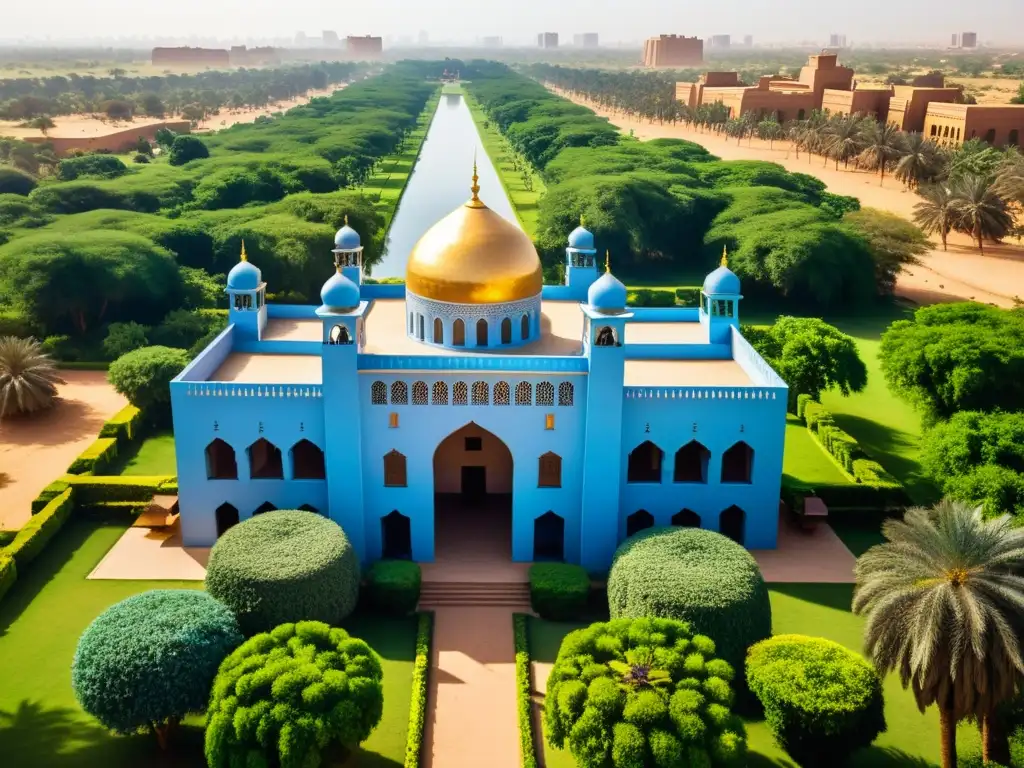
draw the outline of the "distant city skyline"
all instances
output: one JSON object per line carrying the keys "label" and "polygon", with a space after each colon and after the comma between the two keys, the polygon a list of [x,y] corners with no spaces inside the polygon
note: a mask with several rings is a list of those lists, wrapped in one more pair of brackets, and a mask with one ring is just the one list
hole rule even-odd
{"label": "distant city skyline", "polygon": [[977,31],[980,43],[1024,46],[1024,10],[1020,0],[975,0],[969,3],[938,0],[925,6],[909,0],[861,0],[856,4],[829,6],[813,0],[777,0],[769,5],[748,0],[720,0],[699,10],[657,0],[564,0],[556,4],[539,0],[517,0],[516,4],[494,0],[436,0],[430,3],[410,3],[405,0],[385,0],[333,10],[314,0],[180,0],[171,6],[141,5],[134,0],[50,0],[44,13],[30,3],[12,3],[3,9],[0,41],[73,42],[189,38],[227,41],[292,39],[299,30],[314,38],[324,29],[335,29],[340,36],[370,34],[416,42],[422,32],[436,44],[469,44],[486,36],[501,36],[507,46],[535,44],[539,32],[557,32],[566,42],[581,32],[597,32],[603,44],[636,42],[660,33],[695,35],[729,34],[737,41],[751,34],[757,44],[827,42],[831,33],[843,34],[853,44],[901,43],[947,45],[955,32]]}

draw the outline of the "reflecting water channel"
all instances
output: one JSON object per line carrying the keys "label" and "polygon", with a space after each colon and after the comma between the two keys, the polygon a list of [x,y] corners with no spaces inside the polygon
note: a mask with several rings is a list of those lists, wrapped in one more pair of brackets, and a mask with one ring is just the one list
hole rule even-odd
{"label": "reflecting water channel", "polygon": [[432,120],[417,161],[391,226],[383,259],[373,267],[372,276],[376,278],[404,276],[408,254],[421,236],[436,222],[469,199],[474,151],[477,157],[481,199],[492,209],[510,221],[519,224],[495,170],[484,148],[468,107],[460,94],[444,94]]}

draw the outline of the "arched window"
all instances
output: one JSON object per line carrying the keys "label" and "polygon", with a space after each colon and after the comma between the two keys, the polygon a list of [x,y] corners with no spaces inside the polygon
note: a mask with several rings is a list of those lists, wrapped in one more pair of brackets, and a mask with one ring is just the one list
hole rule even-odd
{"label": "arched window", "polygon": [[347,328],[343,325],[334,325],[331,330],[329,339],[331,344],[335,345],[340,344],[351,344],[352,340]]}
{"label": "arched window", "polygon": [[414,405],[424,405],[428,404],[428,395],[429,391],[426,382],[422,381],[418,381],[413,383],[412,392],[412,401]]}
{"label": "arched window", "polygon": [[1009,133],[1008,142],[1010,146],[1020,146],[1020,133],[1019,129],[1010,129]]}
{"label": "arched window", "polygon": [[460,347],[465,345],[465,323],[461,318],[457,318],[453,324],[453,338],[452,342],[453,346],[457,346]]}
{"label": "arched window", "polygon": [[806,111],[805,109],[799,109],[798,112],[797,119],[799,120],[803,120],[805,119]]}
{"label": "arched window", "polygon": [[986,133],[984,139],[987,143],[991,144],[995,143],[996,134],[996,130],[994,128],[990,128]]}
{"label": "arched window", "polygon": [[309,504],[304,504],[300,506],[299,505],[298,510],[314,513],[312,514],[321,514],[319,510],[315,507]]}
{"label": "arched window", "polygon": [[562,462],[561,457],[552,452],[547,452],[539,457],[539,466],[538,487],[561,487],[561,474]]}
{"label": "arched window", "polygon": [[733,505],[722,512],[719,517],[719,532],[739,544],[744,544],[745,532],[745,514],[743,510],[737,506]]}
{"label": "arched window", "polygon": [[410,312],[409,314],[408,333],[412,336],[414,333],[414,327],[415,317],[414,313]]}
{"label": "arched window", "polygon": [[677,482],[707,483],[707,471],[710,454],[707,448],[699,442],[694,440],[689,442],[677,451],[675,457],[673,480]]}
{"label": "arched window", "polygon": [[645,510],[640,510],[627,517],[626,526],[626,536],[630,537],[642,530],[653,527],[654,523],[654,519],[652,515]]}
{"label": "arched window", "polygon": [[277,510],[276,506],[268,501],[262,504],[253,511],[253,516],[259,515],[264,513]]}
{"label": "arched window", "polygon": [[472,405],[489,405],[489,387],[487,383],[483,381],[475,381],[472,386]]}
{"label": "arched window", "polygon": [[530,336],[530,322],[528,314],[524,313],[521,319],[521,339],[524,341],[528,340]]}
{"label": "arched window", "polygon": [[403,381],[394,381],[391,386],[391,404],[396,405],[400,404],[404,405],[408,404],[408,385]]}
{"label": "arched window", "polygon": [[752,448],[744,442],[740,441],[727,450],[723,455],[722,460],[721,483],[750,483],[752,476],[753,452]]}
{"label": "arched window", "polygon": [[325,464],[323,450],[307,439],[302,439],[291,448],[291,458],[293,470],[293,478],[298,479],[325,479]]}
{"label": "arched window", "polygon": [[386,559],[411,559],[411,523],[408,517],[395,510],[381,518],[381,527],[382,557]]}
{"label": "arched window", "polygon": [[433,342],[437,344],[444,344],[444,336],[443,321],[439,318],[435,318],[433,325]]}
{"label": "arched window", "polygon": [[425,322],[423,314],[418,314],[417,318],[418,320],[418,331],[417,336],[420,341],[425,340]]}
{"label": "arched window", "polygon": [[260,438],[248,448],[248,454],[250,466],[250,478],[255,479],[283,479],[283,466],[281,450],[264,438]]}
{"label": "arched window", "polygon": [[701,527],[700,517],[692,510],[685,508],[671,517],[671,523],[673,526],[686,527],[693,527],[697,528]]}
{"label": "arched window", "polygon": [[396,450],[392,450],[383,456],[384,468],[384,485],[387,487],[407,487],[407,461],[405,456]]}
{"label": "arched window", "polygon": [[533,394],[532,390],[532,386],[529,382],[521,381],[516,385],[515,396],[515,402],[517,406],[527,406],[532,405]]}
{"label": "arched window", "polygon": [[230,528],[239,522],[239,513],[236,507],[227,502],[219,506],[215,511],[215,517],[217,533],[218,538],[226,532]]}
{"label": "arched window", "polygon": [[512,323],[510,318],[506,318],[502,320],[500,329],[501,333],[501,344],[511,344],[512,340]]}
{"label": "arched window", "polygon": [[386,384],[382,381],[374,381],[371,387],[371,402],[375,405],[387,405],[387,389]]}
{"label": "arched window", "polygon": [[574,387],[572,383],[566,381],[559,383],[558,392],[558,406],[572,406],[574,397]]}
{"label": "arched window", "polygon": [[542,406],[546,405],[549,406],[554,405],[554,384],[545,381],[537,384],[536,391],[536,404]]}
{"label": "arched window", "polygon": [[564,561],[564,519],[552,511],[548,511],[534,520],[534,548],[533,561]]}
{"label": "arched window", "polygon": [[237,479],[238,475],[236,459],[234,449],[220,438],[215,438],[205,449],[207,475],[208,479]]}
{"label": "arched window", "polygon": [[468,387],[466,383],[462,381],[458,381],[453,384],[453,405],[468,405]]}
{"label": "arched window", "polygon": [[488,346],[488,324],[486,319],[480,318],[476,324],[476,346],[480,347],[484,347]]}
{"label": "arched window", "polygon": [[432,405],[448,405],[448,399],[449,395],[448,391],[448,387],[446,383],[442,381],[437,381],[433,384],[432,393]]}
{"label": "arched window", "polygon": [[498,381],[494,387],[494,405],[510,405],[510,387],[508,383],[504,381]]}
{"label": "arched window", "polygon": [[650,441],[645,441],[638,446],[629,454],[627,478],[627,482],[637,482],[660,483],[663,454],[660,448]]}
{"label": "arched window", "polygon": [[614,329],[609,326],[604,326],[598,329],[595,344],[597,346],[607,347],[616,345],[616,339]]}

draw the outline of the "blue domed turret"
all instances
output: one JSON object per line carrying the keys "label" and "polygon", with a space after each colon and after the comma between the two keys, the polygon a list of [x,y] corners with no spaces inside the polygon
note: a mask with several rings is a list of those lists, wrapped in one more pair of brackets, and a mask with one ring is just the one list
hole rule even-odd
{"label": "blue domed turret", "polygon": [[348,223],[347,213],[344,220],[344,226],[336,232],[335,241],[335,248],[338,250],[356,250],[361,248],[361,240],[359,235]]}
{"label": "blue domed turret", "polygon": [[588,288],[588,304],[591,309],[605,313],[611,313],[624,311],[626,307],[627,295],[627,290],[623,283],[611,274],[607,255],[606,258],[606,272]]}
{"label": "blue domed turret", "polygon": [[724,249],[720,266],[708,275],[705,279],[702,290],[705,295],[739,295],[741,287],[739,278],[727,267],[727,255]]}
{"label": "blue domed turret", "polygon": [[581,219],[581,224],[570,233],[568,240],[568,246],[572,249],[594,251],[594,237],[592,233],[584,227]]}
{"label": "blue domed turret", "polygon": [[246,291],[258,289],[262,283],[261,271],[254,265],[248,261],[243,240],[240,261],[229,272],[227,280],[227,289],[234,291]]}
{"label": "blue domed turret", "polygon": [[324,306],[333,310],[348,311],[360,305],[360,293],[359,288],[354,282],[344,275],[339,269],[333,276],[326,281],[321,290],[321,299]]}

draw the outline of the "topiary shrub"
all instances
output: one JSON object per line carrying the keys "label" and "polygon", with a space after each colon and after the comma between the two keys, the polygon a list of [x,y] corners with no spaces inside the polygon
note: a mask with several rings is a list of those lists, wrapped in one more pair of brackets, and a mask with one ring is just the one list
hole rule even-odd
{"label": "topiary shrub", "polygon": [[608,579],[608,599],[611,618],[649,616],[673,618],[690,622],[695,631],[714,638],[720,656],[742,673],[747,648],[771,635],[771,609],[767,587],[754,559],[742,546],[715,532],[693,528],[650,528],[629,538],[616,550]]}
{"label": "topiary shrub", "polygon": [[731,712],[733,667],[715,655],[715,643],[705,635],[692,635],[688,624],[667,618],[616,619],[569,633],[563,641],[547,684],[544,717],[547,739],[554,747],[567,748],[582,768],[643,768],[650,766],[728,766],[745,764],[746,740],[743,722]]}
{"label": "topiary shrub", "polygon": [[799,635],[780,635],[758,643],[750,649],[747,659],[747,680],[750,688],[764,706],[766,721],[778,744],[799,764],[805,766],[824,765],[872,743],[886,729],[882,684],[874,667],[858,654],[830,640]]}
{"label": "topiary shrub", "polygon": [[249,639],[225,659],[215,679],[209,705],[204,749],[209,768],[275,765],[301,767],[340,764],[346,750],[367,739],[383,715],[382,667],[379,658],[364,641],[349,636],[344,630],[318,622],[287,623]]}
{"label": "topiary shrub", "polygon": [[130,403],[158,420],[163,415],[170,415],[170,381],[188,365],[189,359],[186,351],[162,346],[150,346],[139,348],[122,355],[111,364],[108,370],[108,379],[117,392],[126,397]]}
{"label": "topiary shrub", "polygon": [[590,591],[590,579],[585,569],[578,565],[559,563],[539,563],[531,566],[528,573],[530,589],[531,606],[538,615],[545,619],[557,621],[566,621],[578,619],[585,613]]}
{"label": "topiary shrub", "polygon": [[366,584],[364,599],[367,605],[375,610],[389,614],[404,615],[414,611],[419,600],[421,587],[421,567],[416,563],[404,560],[380,560],[371,565],[366,576]]}
{"label": "topiary shrub", "polygon": [[352,612],[357,602],[360,578],[358,558],[342,529],[333,521],[311,512],[284,510],[264,513],[234,526],[221,536],[210,553],[205,584],[210,594],[234,610],[243,631],[248,635],[270,630],[277,625],[310,619],[336,625]]}
{"label": "topiary shrub", "polygon": [[72,687],[80,705],[109,729],[124,735],[151,728],[162,746],[166,746],[169,731],[188,713],[201,711],[205,708],[219,665],[244,639],[230,610],[206,593],[196,590],[152,590],[126,599],[110,607],[89,625],[79,640],[72,664]]}
{"label": "topiary shrub", "polygon": [[199,137],[188,135],[176,135],[173,140],[170,147],[169,158],[170,165],[175,166],[182,165],[196,159],[208,158],[210,154],[207,146]]}

